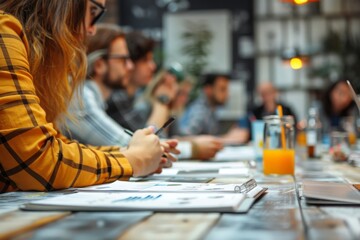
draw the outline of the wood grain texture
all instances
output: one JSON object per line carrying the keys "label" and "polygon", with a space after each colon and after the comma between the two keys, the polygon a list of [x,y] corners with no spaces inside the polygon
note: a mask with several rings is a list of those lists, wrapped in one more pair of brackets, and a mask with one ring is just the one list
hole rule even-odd
{"label": "wood grain texture", "polygon": [[65,217],[66,216],[70,215],[70,212],[31,212],[19,211],[15,211],[0,216],[0,239],[7,239],[22,233],[33,230],[39,227],[50,223]]}
{"label": "wood grain texture", "polygon": [[120,240],[139,239],[155,239],[159,240],[166,239],[178,240],[188,239],[186,240],[195,239],[201,239],[216,223],[220,216],[220,214],[216,213],[208,213],[203,214],[197,213],[180,213],[176,214],[170,213],[156,213],[156,214],[142,222],[130,229],[126,232],[119,238]]}

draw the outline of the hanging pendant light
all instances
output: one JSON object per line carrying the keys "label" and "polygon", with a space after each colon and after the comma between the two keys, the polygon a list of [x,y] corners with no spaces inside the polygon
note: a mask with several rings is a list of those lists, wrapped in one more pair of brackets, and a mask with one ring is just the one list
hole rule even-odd
{"label": "hanging pendant light", "polygon": [[302,5],[314,2],[318,2],[320,0],[281,0],[282,2],[287,3],[291,3],[297,5]]}
{"label": "hanging pendant light", "polygon": [[310,57],[306,54],[301,53],[299,49],[297,48],[293,48],[295,49],[287,49],[287,50],[283,52],[282,57],[284,64],[288,65],[289,66],[294,70],[299,70],[301,69],[308,64],[309,58]]}

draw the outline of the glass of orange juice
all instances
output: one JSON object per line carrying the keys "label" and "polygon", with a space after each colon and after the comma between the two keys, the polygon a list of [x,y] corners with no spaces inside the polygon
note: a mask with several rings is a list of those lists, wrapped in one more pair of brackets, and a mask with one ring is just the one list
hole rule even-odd
{"label": "glass of orange juice", "polygon": [[347,132],[348,136],[348,141],[350,145],[351,146],[355,146],[357,141],[356,128],[356,120],[354,116],[346,116],[348,117],[343,117],[340,122],[340,130],[343,130]]}
{"label": "glass of orange juice", "polygon": [[272,115],[264,118],[265,122],[264,135],[263,164],[263,168],[264,174],[289,175],[294,175],[295,165],[295,137],[294,120],[293,116],[286,116],[280,117],[276,115]]}

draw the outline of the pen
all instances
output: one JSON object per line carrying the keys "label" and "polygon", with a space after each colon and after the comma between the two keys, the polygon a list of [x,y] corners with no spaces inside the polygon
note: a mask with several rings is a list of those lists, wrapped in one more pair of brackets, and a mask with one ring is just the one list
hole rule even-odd
{"label": "pen", "polygon": [[164,125],[155,132],[155,135],[159,135],[162,131],[173,123],[175,119],[174,117],[170,117],[164,124]]}
{"label": "pen", "polygon": [[124,129],[125,133],[126,133],[130,136],[133,136],[133,132],[127,129]]}

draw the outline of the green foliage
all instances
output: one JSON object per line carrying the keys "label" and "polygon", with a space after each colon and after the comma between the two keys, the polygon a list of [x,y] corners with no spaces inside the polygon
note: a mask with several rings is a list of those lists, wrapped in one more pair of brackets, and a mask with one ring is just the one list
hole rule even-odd
{"label": "green foliage", "polygon": [[[213,36],[212,32],[208,28],[208,26],[204,23],[200,23],[188,21],[186,23],[186,27],[187,31],[182,34],[182,38],[185,44],[182,49],[182,53],[188,57],[188,62],[185,62],[184,65],[185,71],[191,75],[198,80],[207,64],[207,59],[210,49],[209,49]],[[190,95],[190,101],[195,99],[197,97],[199,86],[199,81],[197,81]]]}
{"label": "green foliage", "polygon": [[186,23],[188,31],[187,31],[182,34],[182,38],[185,43],[182,49],[183,54],[187,55],[189,57],[189,61],[185,64],[185,68],[187,72],[198,78],[202,73],[207,64],[207,58],[209,51],[209,47],[213,37],[213,33],[209,31],[207,25],[203,23],[188,22]]}

